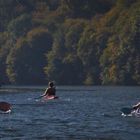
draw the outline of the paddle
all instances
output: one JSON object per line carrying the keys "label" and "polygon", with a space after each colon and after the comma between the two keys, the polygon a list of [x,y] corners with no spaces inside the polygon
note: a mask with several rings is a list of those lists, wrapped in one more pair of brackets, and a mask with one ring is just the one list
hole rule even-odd
{"label": "paddle", "polygon": [[43,97],[42,95],[38,97],[33,98],[35,99],[39,99]]}
{"label": "paddle", "polygon": [[125,107],[121,109],[121,112],[126,115],[132,114],[130,113],[135,109],[131,108]]}
{"label": "paddle", "polygon": [[42,95],[38,97],[29,98],[26,100],[37,100],[43,97]]}
{"label": "paddle", "polygon": [[11,110],[11,104],[10,104],[6,102],[0,102],[0,110],[5,112]]}

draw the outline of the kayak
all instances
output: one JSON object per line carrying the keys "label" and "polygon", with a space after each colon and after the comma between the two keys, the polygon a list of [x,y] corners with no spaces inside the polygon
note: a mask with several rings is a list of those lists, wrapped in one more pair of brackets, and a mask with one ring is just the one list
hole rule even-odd
{"label": "kayak", "polygon": [[46,96],[42,97],[45,99],[43,100],[49,100],[58,99],[58,96],[50,95],[52,96]]}
{"label": "kayak", "polygon": [[11,105],[9,103],[5,102],[0,102],[0,111],[6,112],[10,112],[11,110]]}
{"label": "kayak", "polygon": [[122,113],[122,114],[126,115],[130,115],[132,111],[132,108],[129,108],[125,107],[120,110]]}
{"label": "kayak", "polygon": [[140,108],[137,109],[131,112],[132,115],[138,117],[140,117]]}
{"label": "kayak", "polygon": [[123,116],[133,116],[140,117],[140,108],[139,108],[135,110],[132,108],[128,108],[126,107],[121,109],[122,115]]}
{"label": "kayak", "polygon": [[11,110],[5,111],[1,111],[0,109],[0,114],[7,114],[11,112]]}

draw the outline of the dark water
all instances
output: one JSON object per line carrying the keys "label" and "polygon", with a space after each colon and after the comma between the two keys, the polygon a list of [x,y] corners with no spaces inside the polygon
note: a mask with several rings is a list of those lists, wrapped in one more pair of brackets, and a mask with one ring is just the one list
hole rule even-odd
{"label": "dark water", "polygon": [[60,98],[58,99],[45,102],[38,100],[34,99],[39,96],[44,92],[45,88],[43,87],[5,87],[0,90],[0,101],[5,101],[10,102],[13,106],[13,111],[9,114],[0,114],[0,140],[140,140],[140,118],[132,117],[122,117],[120,111],[120,107],[129,107],[134,104],[140,101],[140,87],[78,87],[68,87],[57,87],[57,94]]}

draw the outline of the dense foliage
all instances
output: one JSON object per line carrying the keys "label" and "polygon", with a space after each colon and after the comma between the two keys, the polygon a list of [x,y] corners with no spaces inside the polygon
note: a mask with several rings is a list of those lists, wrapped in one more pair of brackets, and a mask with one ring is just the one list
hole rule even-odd
{"label": "dense foliage", "polygon": [[84,84],[89,85],[111,85],[109,84],[118,85],[140,85],[140,0],[62,0],[1,0],[0,3],[0,75],[0,82],[7,84],[46,84],[47,81],[54,80],[57,84],[66,85],[80,85]]}

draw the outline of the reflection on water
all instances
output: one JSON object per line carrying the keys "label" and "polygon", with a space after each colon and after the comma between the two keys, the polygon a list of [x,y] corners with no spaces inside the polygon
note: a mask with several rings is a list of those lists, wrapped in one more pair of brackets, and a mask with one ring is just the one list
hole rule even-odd
{"label": "reflection on water", "polygon": [[139,91],[140,91],[140,87],[99,87],[101,86],[93,87],[85,87],[75,86],[77,87],[67,86],[57,87],[57,94],[59,97],[59,99],[55,100],[44,101],[40,99],[36,100],[37,96],[38,97],[44,92],[45,86],[32,87],[28,87],[5,87],[0,90],[0,101],[6,101],[12,104],[13,109],[11,113],[7,114],[0,114],[0,139],[5,140],[13,140],[17,139],[30,140],[30,139],[37,140],[73,140],[77,139],[84,140],[139,140],[140,129],[140,118],[132,117],[122,117],[120,112],[120,108],[125,106],[129,106],[138,102],[140,96]]}

